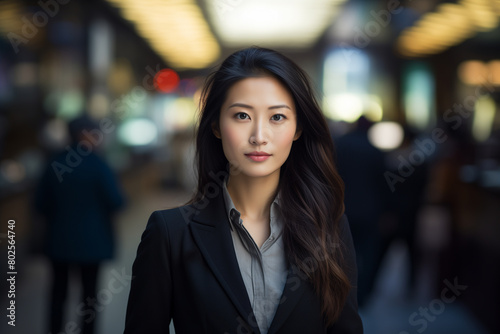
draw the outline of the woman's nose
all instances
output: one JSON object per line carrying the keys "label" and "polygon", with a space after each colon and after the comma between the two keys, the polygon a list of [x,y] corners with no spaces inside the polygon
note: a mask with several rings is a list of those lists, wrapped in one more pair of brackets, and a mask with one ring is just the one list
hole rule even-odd
{"label": "woman's nose", "polygon": [[267,133],[266,129],[264,125],[262,122],[256,122],[252,130],[251,137],[250,135],[249,142],[253,145],[263,145],[267,144],[268,139],[267,138]]}

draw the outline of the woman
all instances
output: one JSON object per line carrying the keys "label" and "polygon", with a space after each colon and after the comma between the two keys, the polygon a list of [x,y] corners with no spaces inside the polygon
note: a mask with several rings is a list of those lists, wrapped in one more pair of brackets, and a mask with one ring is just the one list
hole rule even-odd
{"label": "woman", "polygon": [[254,47],[233,53],[209,78],[202,95],[201,115],[197,137],[198,187],[192,201],[183,207],[153,213],[144,232],[133,267],[133,277],[127,312],[125,333],[168,333],[171,318],[178,333],[362,333],[362,324],[357,312],[356,292],[352,285],[357,280],[351,235],[343,211],[343,184],[334,167],[333,147],[325,120],[318,106],[305,73],[289,59],[272,50]]}

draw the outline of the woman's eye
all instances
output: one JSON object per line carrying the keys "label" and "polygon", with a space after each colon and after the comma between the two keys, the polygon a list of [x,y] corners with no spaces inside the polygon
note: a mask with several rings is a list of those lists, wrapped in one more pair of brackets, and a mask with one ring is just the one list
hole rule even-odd
{"label": "woman's eye", "polygon": [[284,115],[280,114],[275,114],[277,115],[273,115],[271,119],[274,121],[280,121],[286,118]]}
{"label": "woman's eye", "polygon": [[249,117],[249,115],[245,113],[239,112],[241,113],[237,113],[235,116],[236,118],[241,120],[248,119]]}

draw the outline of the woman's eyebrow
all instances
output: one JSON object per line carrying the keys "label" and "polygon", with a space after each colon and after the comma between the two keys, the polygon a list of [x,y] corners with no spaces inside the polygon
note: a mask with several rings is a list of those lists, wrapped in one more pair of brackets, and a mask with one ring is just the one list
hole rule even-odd
{"label": "woman's eyebrow", "polygon": [[[233,103],[226,109],[229,109],[233,107],[240,107],[250,109],[254,109],[254,107],[253,106],[241,103]],[[270,106],[268,109],[268,110],[277,109],[288,108],[286,109],[292,110],[289,106],[285,104],[283,104],[279,105]]]}
{"label": "woman's eyebrow", "polygon": [[253,109],[253,107],[249,105],[241,103],[233,103],[235,104],[231,104],[227,109],[229,109],[233,107],[240,107],[249,109]]}
{"label": "woman's eyebrow", "polygon": [[272,106],[268,108],[269,110],[273,109],[277,109],[286,108],[291,110],[291,109],[288,105],[284,104],[280,105],[278,105]]}

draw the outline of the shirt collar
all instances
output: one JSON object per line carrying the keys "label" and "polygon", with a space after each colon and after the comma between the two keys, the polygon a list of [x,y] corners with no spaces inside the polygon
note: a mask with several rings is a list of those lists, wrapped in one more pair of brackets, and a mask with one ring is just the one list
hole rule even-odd
{"label": "shirt collar", "polygon": [[[224,201],[227,215],[230,225],[232,231],[234,224],[240,224],[244,223],[240,217],[240,213],[235,207],[233,202],[227,189],[227,185],[228,177],[226,177],[222,185]],[[281,232],[282,228],[282,224],[281,217],[279,214],[279,206],[280,196],[279,192],[271,204],[270,221],[270,225],[271,235],[274,235],[276,238]]]}

